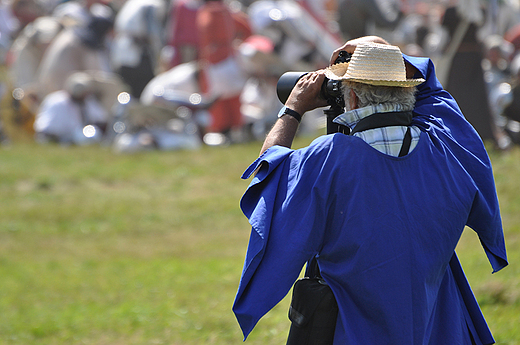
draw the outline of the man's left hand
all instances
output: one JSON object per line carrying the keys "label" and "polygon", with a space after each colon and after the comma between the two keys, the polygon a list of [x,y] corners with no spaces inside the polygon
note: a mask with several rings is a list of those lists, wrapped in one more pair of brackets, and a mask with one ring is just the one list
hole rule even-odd
{"label": "man's left hand", "polygon": [[309,72],[300,78],[289,96],[285,104],[286,106],[302,115],[306,112],[317,108],[327,106],[327,101],[320,96],[321,87],[325,79],[324,70],[320,70],[315,72]]}

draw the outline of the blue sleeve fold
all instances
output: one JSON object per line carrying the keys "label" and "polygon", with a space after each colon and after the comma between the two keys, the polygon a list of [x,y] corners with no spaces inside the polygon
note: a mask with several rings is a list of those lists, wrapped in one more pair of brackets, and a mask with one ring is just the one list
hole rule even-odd
{"label": "blue sleeve fold", "polygon": [[246,338],[260,318],[285,297],[298,277],[304,265],[319,249],[322,242],[325,225],[323,213],[326,207],[328,189],[325,183],[316,186],[321,164],[318,160],[309,164],[307,150],[292,150],[277,146],[268,150],[246,170],[245,177],[257,172],[241,201],[241,208],[252,227],[250,239],[240,283],[233,307],[234,312]]}
{"label": "blue sleeve fold", "polygon": [[467,223],[478,235],[494,272],[498,271],[507,265],[507,259],[498,199],[496,192],[491,162],[484,145],[476,131],[464,117],[456,102],[448,92],[442,89],[442,86],[435,76],[435,67],[429,58],[411,57],[404,55],[404,59],[418,70],[417,74],[427,81],[419,85],[413,123],[429,133],[433,140],[440,142],[457,157],[461,158],[461,163],[472,177],[479,191],[475,198],[474,204]]}

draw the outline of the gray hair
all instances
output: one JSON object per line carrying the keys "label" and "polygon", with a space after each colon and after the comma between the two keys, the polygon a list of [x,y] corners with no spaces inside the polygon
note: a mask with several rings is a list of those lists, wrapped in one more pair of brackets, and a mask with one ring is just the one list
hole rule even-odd
{"label": "gray hair", "polygon": [[399,106],[404,111],[410,111],[414,109],[416,88],[414,87],[375,86],[356,82],[344,81],[342,84],[344,95],[345,103],[348,104],[350,97],[350,90],[353,90],[358,99],[358,105],[360,108],[372,105],[385,104]]}

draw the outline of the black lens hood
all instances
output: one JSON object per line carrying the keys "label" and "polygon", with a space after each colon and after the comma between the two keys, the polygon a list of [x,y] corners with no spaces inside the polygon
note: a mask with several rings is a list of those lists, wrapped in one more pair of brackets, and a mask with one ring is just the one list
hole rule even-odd
{"label": "black lens hood", "polygon": [[309,72],[298,72],[290,71],[283,74],[279,79],[277,83],[277,95],[282,104],[285,104],[292,90],[300,78]]}

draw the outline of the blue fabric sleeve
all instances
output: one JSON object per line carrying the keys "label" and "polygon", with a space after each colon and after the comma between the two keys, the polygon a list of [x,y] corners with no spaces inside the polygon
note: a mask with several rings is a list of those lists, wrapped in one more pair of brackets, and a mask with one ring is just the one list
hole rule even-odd
{"label": "blue fabric sleeve", "polygon": [[465,306],[466,316],[472,322],[468,322],[468,326],[477,344],[494,344],[495,341],[489,329],[475,297],[467,280],[457,255],[454,253],[450,261],[449,266],[454,279],[456,282]]}
{"label": "blue fabric sleeve", "polygon": [[507,265],[507,259],[498,200],[495,187],[492,166],[485,147],[478,134],[465,118],[453,97],[443,89],[441,84],[436,78],[434,65],[430,59],[403,55],[404,59],[418,70],[416,77],[423,77],[426,81],[418,86],[418,91],[413,123],[430,134],[433,139],[439,139],[440,145],[444,145],[458,157],[463,159],[462,163],[474,180],[479,191],[475,197],[474,204],[466,224],[477,233],[494,272],[498,271]]}
{"label": "blue fabric sleeve", "polygon": [[[252,227],[251,234],[241,279],[233,308],[234,312],[246,338],[261,317],[277,304],[290,290],[306,262],[315,254],[322,240],[320,228],[324,228],[323,219],[317,209],[324,208],[323,200],[317,200],[309,186],[309,181],[316,178],[315,173],[308,171],[301,171],[301,162],[306,160],[300,157],[300,152],[276,146],[269,149],[248,168],[242,177],[248,177],[257,172],[241,201],[241,208]],[[321,166],[317,163],[308,166]]]}
{"label": "blue fabric sleeve", "polygon": [[246,179],[250,178],[253,173],[264,163],[266,163],[266,170],[259,171],[250,185],[253,185],[260,182],[284,160],[293,150],[289,148],[280,146],[276,146],[274,149],[267,150],[258,157],[245,171],[242,176],[242,179]]}

